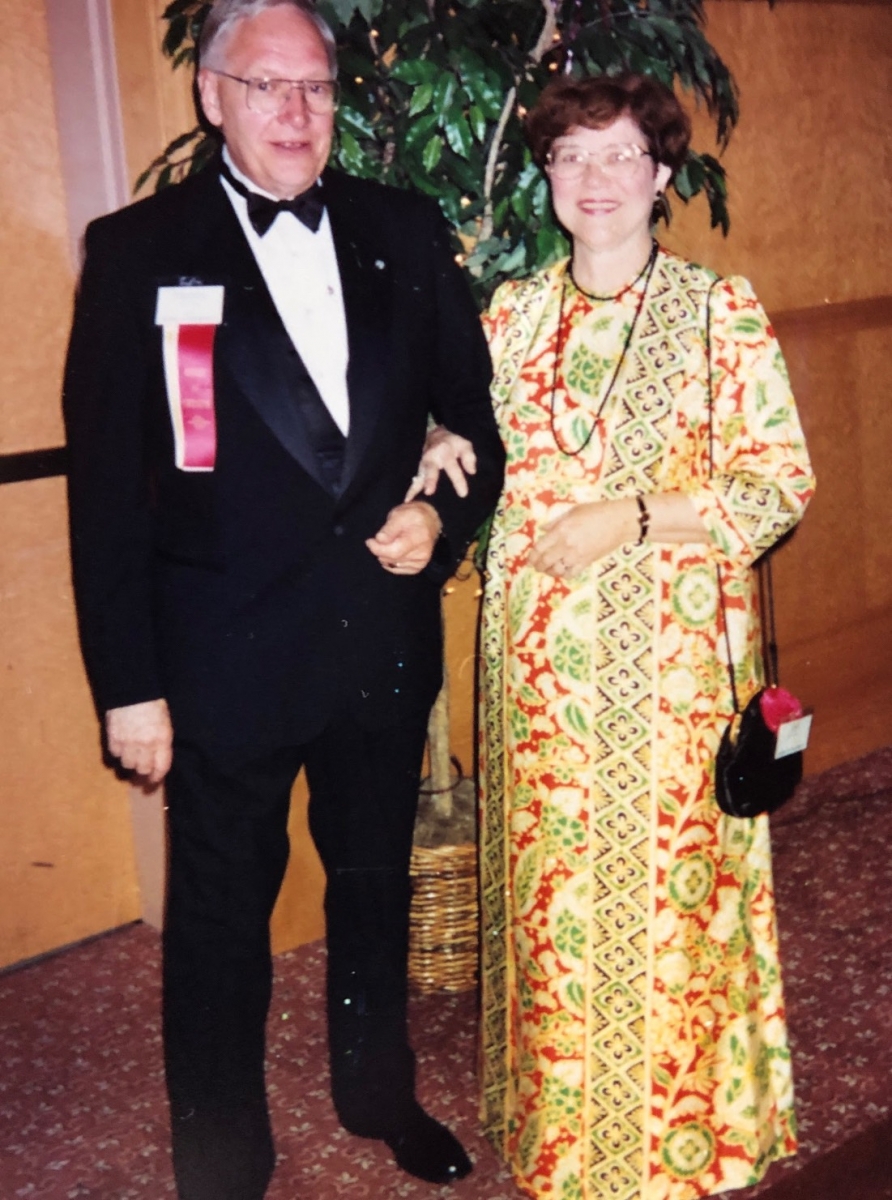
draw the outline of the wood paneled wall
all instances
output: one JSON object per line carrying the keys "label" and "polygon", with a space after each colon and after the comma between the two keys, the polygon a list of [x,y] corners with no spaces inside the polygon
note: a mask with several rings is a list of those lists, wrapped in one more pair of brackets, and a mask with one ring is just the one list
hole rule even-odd
{"label": "wood paneled wall", "polygon": [[[708,34],[733,71],[741,89],[741,120],[723,160],[729,175],[732,226],[729,238],[707,231],[702,200],[679,212],[666,239],[669,244],[726,274],[748,276],[771,317],[784,350],[818,480],[818,491],[799,530],[775,558],[782,679],[816,711],[806,771],[818,771],[892,741],[892,546],[887,535],[885,496],[892,473],[892,412],[887,399],[892,383],[892,246],[887,227],[892,204],[892,141],[886,108],[892,89],[892,5],[782,0],[773,11],[753,0],[707,0]],[[696,123],[698,149],[711,149],[703,116]]]}
{"label": "wood paneled wall", "polygon": [[[140,912],[125,787],[101,766],[96,723],[80,660],[69,579],[67,523],[64,480],[57,478],[5,484],[0,489],[0,926],[0,965],[24,959],[136,918]],[[0,57],[0,258],[3,264],[0,333],[0,454],[17,454],[59,445],[63,440],[59,398],[61,371],[69,324],[73,281],[52,82],[48,32],[43,3],[7,6]]]}
{"label": "wood paneled wall", "polygon": [[[807,768],[813,772],[889,741],[892,712],[892,551],[885,527],[892,426],[888,401],[892,331],[892,242],[884,231],[892,203],[892,161],[886,110],[892,82],[892,6],[884,0],[783,0],[772,10],[758,0],[706,0],[710,38],[730,64],[742,89],[742,120],[724,160],[730,175],[732,230],[729,240],[709,231],[702,201],[678,212],[666,243],[720,270],[747,275],[773,318],[786,353],[819,479],[818,493],[804,523],[776,560],[783,678],[817,709]],[[0,964],[15,961],[131,919],[140,913],[126,788],[99,765],[96,724],[79,661],[68,580],[64,488],[58,479],[0,486],[0,637],[4,682],[0,696],[2,823],[0,842]],[[0,242],[5,264],[0,348],[0,453],[41,448],[62,440],[57,396],[73,285],[43,3],[17,6],[7,20],[0,56],[0,185],[3,195]],[[192,122],[186,76],[172,73],[158,51],[164,0],[112,0],[128,169],[132,180],[169,139]],[[274,921],[274,943],[279,950],[321,935],[322,874],[305,827],[305,793],[299,784],[292,813],[292,861]],[[471,576],[445,597],[455,752],[469,769],[473,753],[473,664],[477,579]],[[158,890],[158,842],[149,836],[149,868]],[[705,122],[699,121],[699,146],[709,149]],[[160,808],[137,809],[160,822]]]}

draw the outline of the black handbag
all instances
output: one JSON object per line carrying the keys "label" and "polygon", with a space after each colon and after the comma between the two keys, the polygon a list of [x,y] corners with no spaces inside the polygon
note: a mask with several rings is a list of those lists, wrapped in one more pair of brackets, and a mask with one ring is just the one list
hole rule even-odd
{"label": "black handbag", "polygon": [[[716,566],[719,600],[728,659],[729,678],[735,714],[723,734],[717,754],[715,768],[716,799],[722,811],[732,817],[749,818],[775,811],[792,796],[803,774],[803,756],[800,750],[776,758],[778,728],[784,721],[801,717],[803,709],[796,698],[778,685],[778,661],[770,558],[766,555],[757,565],[762,631],[763,660],[767,683],[751,699],[741,714],[737,690],[720,567]],[[709,472],[713,475],[713,399],[711,359],[710,298],[717,279],[708,291],[706,309],[706,341],[709,435]]]}
{"label": "black handbag", "polygon": [[[777,732],[784,720],[802,717],[802,708],[791,694],[777,685],[777,650],[774,632],[774,615],[770,560],[766,559],[758,565],[760,598],[763,618],[767,615],[768,634],[763,621],[763,656],[769,683],[753,696],[741,714],[736,690],[720,572],[717,568],[730,678],[735,716],[724,731],[716,758],[715,781],[717,801],[722,811],[733,817],[748,818],[775,811],[791,797],[803,774],[803,753],[798,751],[776,758]],[[767,607],[763,599],[766,589],[768,596]]]}

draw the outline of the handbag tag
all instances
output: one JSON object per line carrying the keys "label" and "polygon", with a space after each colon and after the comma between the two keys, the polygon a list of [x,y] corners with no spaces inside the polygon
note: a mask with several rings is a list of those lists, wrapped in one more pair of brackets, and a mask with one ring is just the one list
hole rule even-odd
{"label": "handbag tag", "polygon": [[775,754],[775,759],[779,759],[806,749],[808,743],[813,714],[807,714],[796,719],[784,722],[779,727],[777,731]]}

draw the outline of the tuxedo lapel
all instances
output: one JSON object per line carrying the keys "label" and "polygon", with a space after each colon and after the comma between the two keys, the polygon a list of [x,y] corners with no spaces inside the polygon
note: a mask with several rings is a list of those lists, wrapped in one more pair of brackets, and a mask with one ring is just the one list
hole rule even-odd
{"label": "tuxedo lapel", "polygon": [[391,352],[392,266],[382,246],[375,243],[373,230],[377,225],[362,208],[349,177],[328,170],[324,177],[326,201],[337,256],[348,331],[349,361],[347,378],[350,407],[350,423],[342,482],[342,492],[347,490],[370,443],[382,410]]}
{"label": "tuxedo lapel", "polygon": [[[218,167],[212,162],[206,169],[206,185],[194,194],[200,212],[194,226],[201,231],[193,246],[192,275],[200,281],[225,283],[224,317],[216,341],[216,366],[248,400],[280,443],[321,486],[327,487],[308,427],[294,398],[298,388],[316,389],[283,324],[236,215],[218,177]],[[338,264],[347,324],[349,361],[347,379],[351,420],[339,492],[347,490],[369,446],[381,414],[392,349],[392,266],[385,251],[375,240],[371,222],[348,177],[328,170],[325,175],[326,200]]]}
{"label": "tuxedo lapel", "polygon": [[223,322],[218,332],[215,349],[215,370],[219,372],[219,381],[228,380],[245,397],[283,447],[323,488],[327,486],[308,428],[296,399],[300,389],[316,389],[286,332],[237,217],[217,175],[216,166],[207,167],[208,187],[201,195],[201,236],[196,242],[192,273],[200,282],[223,282],[225,288]]}

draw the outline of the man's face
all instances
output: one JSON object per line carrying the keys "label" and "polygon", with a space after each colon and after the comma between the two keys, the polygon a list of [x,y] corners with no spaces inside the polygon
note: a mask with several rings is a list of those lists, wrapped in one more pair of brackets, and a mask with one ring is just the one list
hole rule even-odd
{"label": "man's face", "polygon": [[[233,162],[258,187],[280,199],[289,199],[307,190],[315,182],[327,162],[332,140],[334,113],[315,114],[308,111],[303,93],[296,88],[280,112],[270,115],[250,111],[246,103],[246,85],[205,68],[199,71],[198,83],[203,108],[209,122],[221,128]],[[332,78],[326,50],[318,30],[302,12],[288,5],[279,5],[237,23],[224,47],[222,70],[245,79],[323,80]]]}

